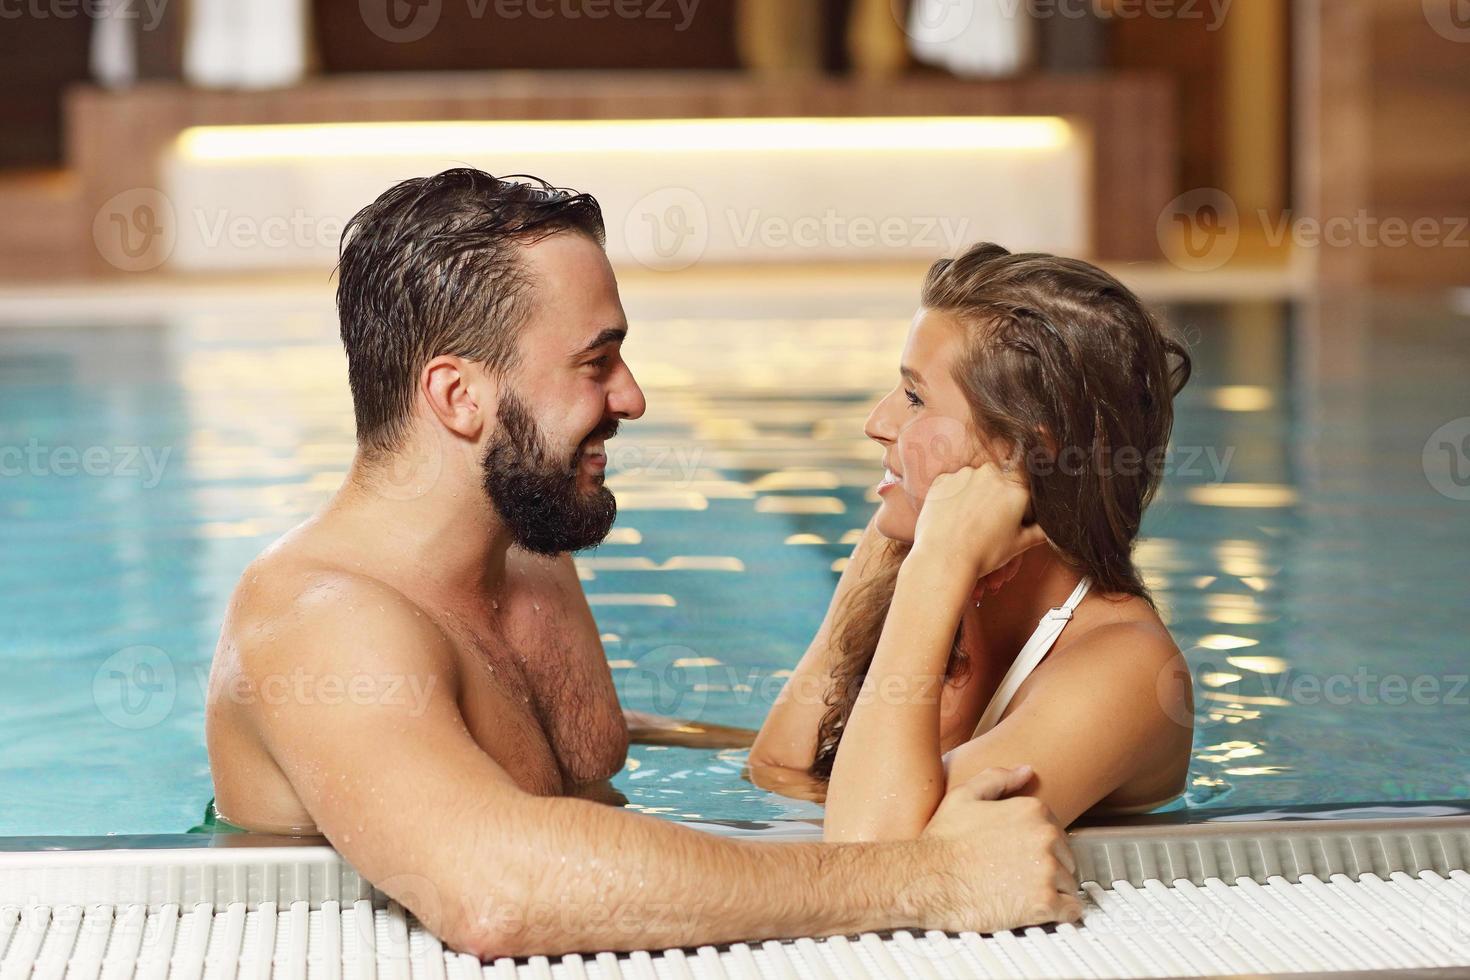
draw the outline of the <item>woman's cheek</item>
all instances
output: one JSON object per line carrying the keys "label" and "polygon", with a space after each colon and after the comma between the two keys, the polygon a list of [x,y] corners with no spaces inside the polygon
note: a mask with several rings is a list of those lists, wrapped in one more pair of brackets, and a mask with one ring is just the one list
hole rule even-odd
{"label": "woman's cheek", "polygon": [[903,467],[905,488],[917,507],[927,494],[930,486],[939,475],[954,472],[969,464],[972,453],[970,435],[963,422],[946,416],[926,415],[909,424],[900,436],[898,448]]}

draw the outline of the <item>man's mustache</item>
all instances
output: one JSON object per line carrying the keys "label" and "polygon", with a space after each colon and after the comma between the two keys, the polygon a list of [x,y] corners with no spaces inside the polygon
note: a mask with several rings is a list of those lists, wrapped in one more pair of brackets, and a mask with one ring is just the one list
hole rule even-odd
{"label": "man's mustache", "polygon": [[613,418],[606,421],[591,433],[583,442],[584,447],[590,442],[614,438],[620,427],[620,419]]}

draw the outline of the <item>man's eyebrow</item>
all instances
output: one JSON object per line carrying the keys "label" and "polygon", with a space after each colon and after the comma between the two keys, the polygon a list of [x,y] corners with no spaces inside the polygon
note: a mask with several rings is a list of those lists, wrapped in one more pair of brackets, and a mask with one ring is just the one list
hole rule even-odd
{"label": "man's eyebrow", "polygon": [[903,365],[900,369],[901,376],[915,384],[924,384],[923,378],[918,372],[911,368]]}
{"label": "man's eyebrow", "polygon": [[580,350],[573,355],[574,359],[589,355],[604,346],[614,343],[622,343],[628,332],[628,328],[623,326],[605,328],[591,341]]}

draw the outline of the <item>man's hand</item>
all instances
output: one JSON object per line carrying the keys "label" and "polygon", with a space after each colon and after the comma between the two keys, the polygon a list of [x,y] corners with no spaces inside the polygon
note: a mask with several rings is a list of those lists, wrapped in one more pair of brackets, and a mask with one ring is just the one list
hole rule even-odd
{"label": "man's hand", "polygon": [[1059,921],[1076,921],[1081,915],[1075,862],[1064,832],[1044,803],[1034,797],[1013,796],[1032,776],[1029,767],[987,769],[948,793],[920,838],[922,876],[902,894],[912,902],[912,914],[924,927],[953,931],[991,931]]}

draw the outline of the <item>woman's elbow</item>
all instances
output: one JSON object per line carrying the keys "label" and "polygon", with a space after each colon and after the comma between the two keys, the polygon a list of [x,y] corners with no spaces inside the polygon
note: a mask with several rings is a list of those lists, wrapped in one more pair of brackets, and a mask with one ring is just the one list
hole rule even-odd
{"label": "woman's elbow", "polygon": [[859,813],[848,813],[842,807],[834,808],[829,804],[824,818],[823,829],[824,841],[834,843],[882,843],[914,840],[920,837],[927,827],[932,813],[917,809],[907,813],[879,812],[875,809]]}
{"label": "woman's elbow", "polygon": [[888,821],[852,825],[842,824],[834,825],[829,818],[824,823],[823,840],[829,843],[888,843],[914,840],[921,836],[927,824],[910,824]]}

